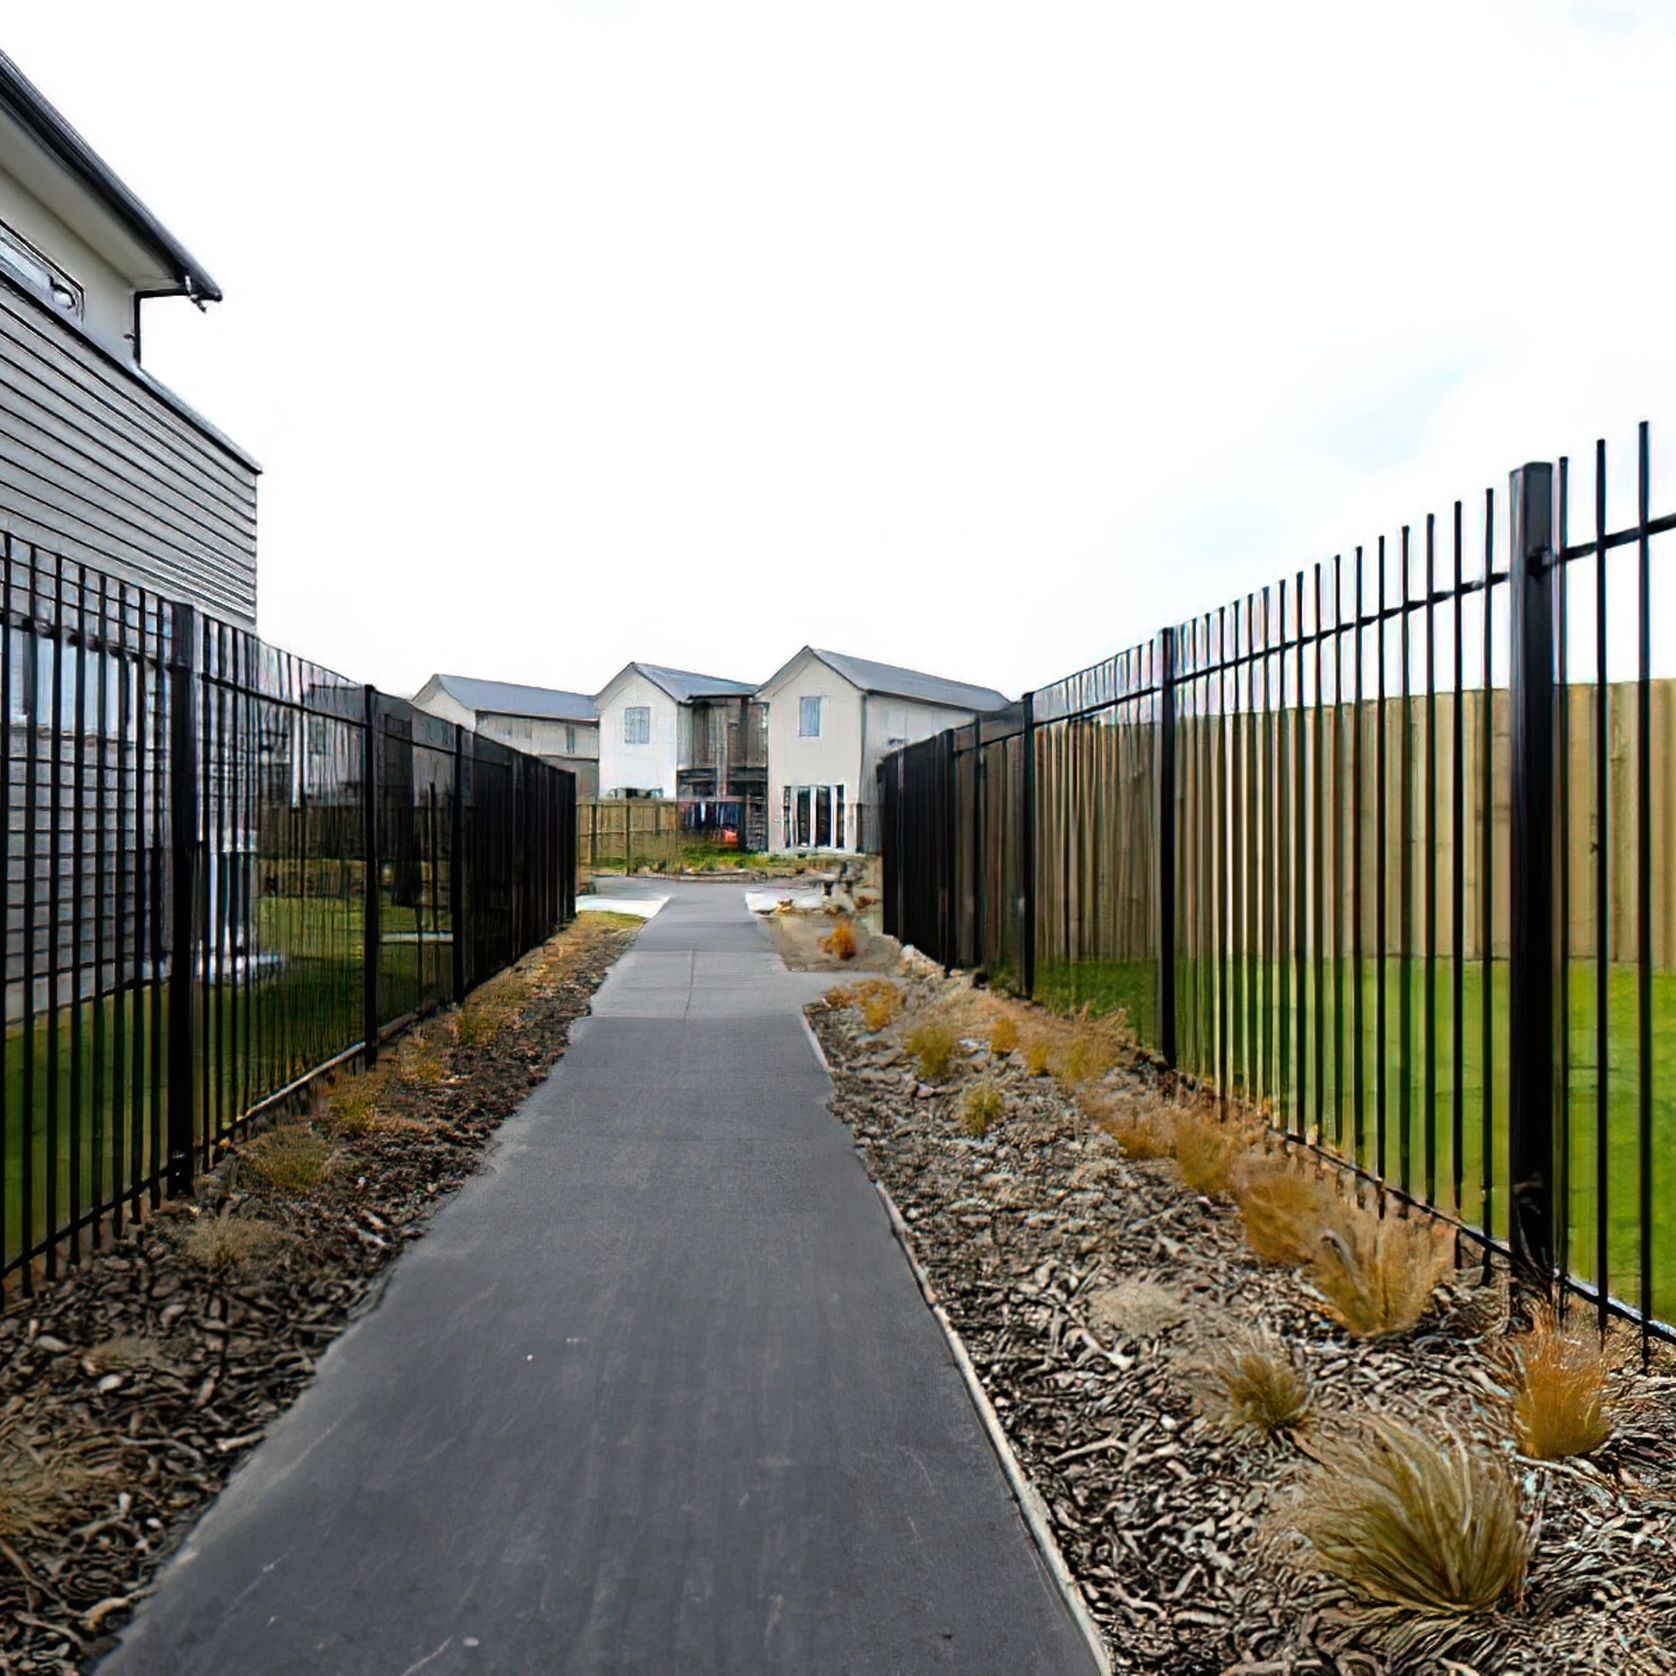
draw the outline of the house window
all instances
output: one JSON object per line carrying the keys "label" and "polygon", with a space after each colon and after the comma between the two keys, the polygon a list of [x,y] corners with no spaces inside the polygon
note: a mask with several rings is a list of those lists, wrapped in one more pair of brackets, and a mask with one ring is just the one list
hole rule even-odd
{"label": "house window", "polygon": [[574,724],[565,724],[565,751],[567,755],[574,755],[576,751],[576,732]]}
{"label": "house window", "polygon": [[628,706],[624,712],[624,745],[644,745],[650,743],[650,706]]}
{"label": "house window", "polygon": [[787,786],[783,793],[783,826],[785,846],[795,848],[843,848],[845,844],[846,786],[841,785]]}
{"label": "house window", "polygon": [[818,697],[803,697],[799,699],[799,736],[806,738],[817,738],[821,736],[822,698]]}
{"label": "house window", "polygon": [[0,268],[54,304],[59,310],[80,319],[84,311],[83,293],[79,286],[11,228],[0,224]]}

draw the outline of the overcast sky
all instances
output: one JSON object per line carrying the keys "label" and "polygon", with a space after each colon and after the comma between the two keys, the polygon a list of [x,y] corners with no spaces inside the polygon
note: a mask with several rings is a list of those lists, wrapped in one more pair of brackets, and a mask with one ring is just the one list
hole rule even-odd
{"label": "overcast sky", "polygon": [[215,275],[227,296],[203,317],[178,299],[147,305],[147,365],[260,459],[260,624],[266,638],[395,691],[438,669],[594,690],[631,657],[760,680],[806,641],[1020,691],[1144,638],[1157,628],[1505,478],[1508,467],[1665,419],[1658,464],[1676,460],[1676,336],[1669,187],[1676,104],[1676,7],[1667,0],[1494,0],[1129,4],[580,0],[555,4],[122,6],[10,9],[0,43]]}

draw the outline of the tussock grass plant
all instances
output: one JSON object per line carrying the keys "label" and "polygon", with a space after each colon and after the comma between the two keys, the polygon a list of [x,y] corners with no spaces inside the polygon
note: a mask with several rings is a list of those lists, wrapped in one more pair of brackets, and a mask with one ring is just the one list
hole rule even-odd
{"label": "tussock grass plant", "polygon": [[396,1056],[396,1074],[407,1081],[421,1085],[436,1085],[448,1075],[449,1065],[446,1049],[425,1033],[416,1032],[403,1041]]}
{"label": "tussock grass plant", "polygon": [[1369,1604],[1417,1616],[1421,1624],[1405,1626],[1412,1632],[1439,1621],[1487,1611],[1521,1597],[1532,1546],[1532,1525],[1522,1507],[1517,1482],[1502,1461],[1453,1432],[1440,1441],[1393,1421],[1379,1419],[1331,1443],[1320,1453],[1320,1468],[1302,1486],[1293,1525],[1309,1544],[1304,1560],[1308,1568],[1347,1584]]}
{"label": "tussock grass plant", "polygon": [[68,1445],[32,1434],[23,1417],[14,1413],[0,1418],[0,1539],[9,1541],[43,1534],[73,1519],[97,1482],[114,1471],[121,1442],[115,1439],[91,1439]]}
{"label": "tussock grass plant", "polygon": [[1319,1251],[1323,1234],[1333,1223],[1339,1198],[1329,1181],[1317,1174],[1296,1169],[1281,1155],[1270,1155],[1253,1159],[1236,1174],[1232,1187],[1248,1245],[1264,1261],[1298,1267],[1310,1265]]}
{"label": "tussock grass plant", "polygon": [[932,1083],[940,1082],[949,1072],[957,1044],[957,1037],[949,1026],[937,1019],[929,1018],[917,1025],[907,1038],[906,1047],[916,1057],[921,1080]]}
{"label": "tussock grass plant", "polygon": [[903,1009],[904,999],[900,986],[882,979],[874,978],[857,984],[836,986],[827,992],[825,999],[829,1008],[855,1008],[860,1011],[865,1028],[874,1035],[888,1027]]}
{"label": "tussock grass plant", "polygon": [[1332,1317],[1358,1338],[1373,1339],[1410,1332],[1422,1317],[1438,1287],[1453,1270],[1453,1239],[1442,1224],[1423,1217],[1379,1216],[1375,1210],[1350,1199],[1339,1199],[1333,1208],[1307,1273]]}
{"label": "tussock grass plant", "polygon": [[1129,1276],[1090,1295],[1088,1304],[1089,1320],[1095,1330],[1114,1337],[1142,1340],[1155,1338],[1181,1324],[1188,1315],[1187,1303],[1178,1293],[1145,1276]]}
{"label": "tussock grass plant", "polygon": [[1054,1048],[1053,1040],[1043,1032],[1033,1032],[1025,1038],[1022,1045],[1027,1073],[1033,1077],[1039,1077],[1048,1074],[1051,1066]]}
{"label": "tussock grass plant", "polygon": [[834,923],[831,930],[819,940],[819,947],[826,953],[842,961],[854,959],[858,951],[858,940],[853,922],[848,917],[840,917]]}
{"label": "tussock grass plant", "polygon": [[386,1082],[381,1066],[368,1074],[339,1076],[332,1082],[317,1107],[317,1114],[345,1135],[362,1135],[378,1127],[380,1118],[380,1103],[386,1091]]}
{"label": "tussock grass plant", "polygon": [[181,1241],[182,1254],[213,1281],[224,1282],[241,1274],[259,1271],[284,1243],[284,1233],[275,1225],[259,1218],[236,1216],[227,1210],[216,1214],[201,1216],[192,1222]]}
{"label": "tussock grass plant", "polygon": [[1004,1100],[999,1088],[989,1081],[982,1081],[969,1089],[962,1103],[961,1120],[963,1131],[976,1139],[987,1136],[1003,1114]]}
{"label": "tussock grass plant", "polygon": [[285,1197],[303,1197],[317,1189],[329,1175],[335,1156],[326,1141],[305,1125],[285,1125],[259,1136],[246,1147],[242,1155],[242,1162],[258,1180],[273,1191]]}
{"label": "tussock grass plant", "polygon": [[996,1017],[990,1030],[989,1043],[991,1052],[1002,1057],[1010,1055],[1019,1045],[1020,1035],[1017,1021],[1011,1014],[1003,1012]]}
{"label": "tussock grass plant", "polygon": [[1500,1351],[1508,1382],[1509,1415],[1516,1444],[1524,1456],[1550,1460],[1591,1454],[1607,1442],[1614,1428],[1612,1380],[1618,1360],[1588,1323],[1564,1323],[1551,1303],[1537,1306],[1530,1330],[1506,1341]]}
{"label": "tussock grass plant", "polygon": [[1248,1150],[1250,1136],[1232,1123],[1221,1120],[1208,1110],[1188,1109],[1178,1113],[1173,1122],[1173,1156],[1182,1180],[1189,1190],[1208,1199],[1221,1199],[1229,1194],[1237,1167]]}
{"label": "tussock grass plant", "polygon": [[1307,1376],[1290,1352],[1265,1338],[1251,1337],[1220,1345],[1202,1364],[1205,1394],[1204,1405],[1211,1419],[1232,1436],[1250,1432],[1267,1439],[1295,1432],[1304,1425],[1311,1396]]}
{"label": "tussock grass plant", "polygon": [[1096,1089],[1084,1091],[1079,1097],[1083,1108],[1107,1134],[1113,1138],[1124,1157],[1135,1161],[1168,1158],[1173,1150],[1173,1126],[1169,1109],[1164,1103],[1155,1099],[1143,1101]]}

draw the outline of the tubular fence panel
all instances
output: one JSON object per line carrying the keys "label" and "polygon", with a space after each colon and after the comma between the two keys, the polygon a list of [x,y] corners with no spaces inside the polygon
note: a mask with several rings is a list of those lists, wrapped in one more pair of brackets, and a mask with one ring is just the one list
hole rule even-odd
{"label": "tubular fence panel", "polygon": [[1351,1164],[1387,1201],[1431,1207],[1495,1250],[1665,1337],[1676,1314],[1676,1218],[1656,1214],[1676,1169],[1676,890],[1666,858],[1676,843],[1676,643],[1668,577],[1652,555],[1676,530],[1676,514],[1652,515],[1651,438],[1641,426],[1630,468],[1610,479],[1604,442],[1587,462],[1524,466],[1510,484],[1182,624],[977,723],[897,751],[880,765],[886,928],[931,956],[1062,1009],[1122,1010],[1163,1063],[1264,1112],[1276,1127]]}
{"label": "tubular fence panel", "polygon": [[466,732],[136,586],[5,537],[0,562],[5,641],[0,660],[0,857],[7,893],[0,943],[6,1014],[0,1038],[0,1273],[28,1284],[37,1258],[52,1272],[191,1180],[250,1118],[319,1071],[357,1054],[375,1059],[380,1039],[413,1017],[459,997],[547,936],[574,913],[575,803],[572,775]]}

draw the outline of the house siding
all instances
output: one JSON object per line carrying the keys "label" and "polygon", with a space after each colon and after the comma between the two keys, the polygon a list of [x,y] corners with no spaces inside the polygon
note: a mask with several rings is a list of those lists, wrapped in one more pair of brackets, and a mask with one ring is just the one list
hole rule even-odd
{"label": "house siding", "polygon": [[256,608],[256,468],[178,413],[141,379],[116,367],[78,333],[12,285],[0,279],[0,527],[54,555],[91,564],[240,627],[254,628]]}
{"label": "house siding", "polygon": [[[603,796],[629,789],[657,792],[664,797],[676,796],[680,731],[679,710],[674,700],[655,683],[633,671],[605,691],[599,700],[599,789]],[[646,745],[629,746],[624,742],[625,711],[636,705],[650,708],[650,740]]]}
{"label": "house siding", "polygon": [[[860,691],[820,660],[808,659],[775,688],[769,700],[769,812],[771,848],[789,848],[784,816],[785,787],[840,785],[844,787],[844,831],[839,847],[853,847],[859,834],[855,806],[865,791],[861,783],[863,702]],[[799,734],[800,699],[817,696],[823,700],[820,737],[807,739]]]}

